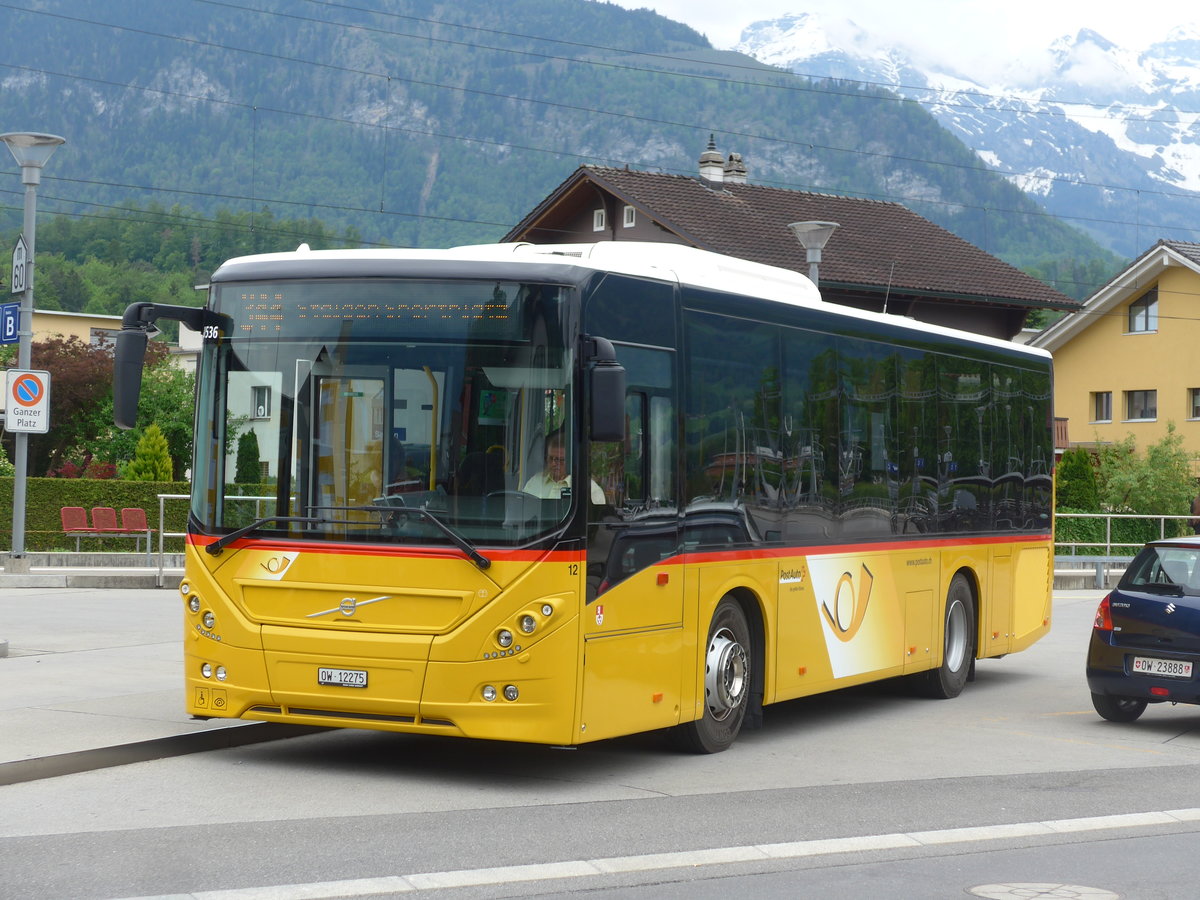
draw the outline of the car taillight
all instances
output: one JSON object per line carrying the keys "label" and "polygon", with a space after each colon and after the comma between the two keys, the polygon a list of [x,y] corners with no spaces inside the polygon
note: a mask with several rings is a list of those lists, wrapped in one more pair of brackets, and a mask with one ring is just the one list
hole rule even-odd
{"label": "car taillight", "polygon": [[1113,627],[1111,615],[1110,602],[1111,595],[1106,595],[1100,603],[1097,609],[1094,622],[1095,629],[1112,631]]}

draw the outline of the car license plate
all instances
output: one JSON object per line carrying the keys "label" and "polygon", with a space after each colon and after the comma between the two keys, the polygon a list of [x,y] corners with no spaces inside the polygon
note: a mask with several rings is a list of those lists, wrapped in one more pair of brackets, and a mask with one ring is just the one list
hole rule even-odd
{"label": "car license plate", "polygon": [[325,685],[366,688],[368,671],[318,667],[318,684]]}
{"label": "car license plate", "polygon": [[1137,673],[1177,678],[1191,678],[1193,670],[1193,663],[1189,661],[1166,660],[1158,658],[1134,657],[1132,663],[1133,672]]}

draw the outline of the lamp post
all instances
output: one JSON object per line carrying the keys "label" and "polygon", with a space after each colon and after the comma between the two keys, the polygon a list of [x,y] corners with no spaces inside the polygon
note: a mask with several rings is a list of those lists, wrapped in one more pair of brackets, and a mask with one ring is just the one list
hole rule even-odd
{"label": "lamp post", "polygon": [[788,227],[806,250],[809,267],[808,278],[819,288],[819,265],[823,248],[838,225],[838,223],[823,221],[792,222]]}
{"label": "lamp post", "polygon": [[[31,361],[33,326],[34,267],[36,239],[36,188],[41,180],[41,169],[64,139],[56,135],[37,133],[4,133],[0,138],[8,147],[21,169],[22,182],[25,186],[23,232],[26,248],[26,266],[25,287],[19,309],[18,338],[18,369],[29,369]],[[6,569],[10,571],[29,571],[25,557],[25,512],[27,465],[27,433],[19,431],[15,433],[14,461],[13,524],[11,548]]]}

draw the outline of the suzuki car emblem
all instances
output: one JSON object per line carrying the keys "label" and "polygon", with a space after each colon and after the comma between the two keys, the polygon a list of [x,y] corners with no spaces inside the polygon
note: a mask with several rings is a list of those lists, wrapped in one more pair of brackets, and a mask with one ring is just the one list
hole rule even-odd
{"label": "suzuki car emblem", "polygon": [[1176,610],[1176,605],[1172,602],[1167,604],[1165,610],[1167,614],[1173,614]]}

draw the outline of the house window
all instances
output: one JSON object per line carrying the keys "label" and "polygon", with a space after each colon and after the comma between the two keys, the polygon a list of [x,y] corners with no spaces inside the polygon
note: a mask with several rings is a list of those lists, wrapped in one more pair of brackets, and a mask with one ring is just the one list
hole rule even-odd
{"label": "house window", "polygon": [[1092,400],[1093,422],[1110,422],[1112,419],[1112,392],[1096,392],[1092,394]]}
{"label": "house window", "polygon": [[1134,333],[1153,332],[1157,330],[1157,286],[1149,291],[1137,300],[1130,304],[1128,312],[1128,333]]}
{"label": "house window", "polygon": [[606,217],[605,210],[602,208],[593,211],[593,231],[603,231],[606,227]]}
{"label": "house window", "polygon": [[116,340],[119,330],[106,329],[92,327],[89,333],[89,345],[95,347],[105,347],[111,350],[115,348]]}
{"label": "house window", "polygon": [[1126,402],[1126,420],[1155,420],[1157,416],[1157,399],[1155,390],[1139,390],[1125,392]]}
{"label": "house window", "polygon": [[623,227],[634,227],[636,223],[636,211],[634,207],[626,204],[623,211]]}
{"label": "house window", "polygon": [[271,417],[271,389],[267,386],[252,386],[251,409],[251,418],[256,419],[266,419]]}
{"label": "house window", "polygon": [[1200,419],[1200,388],[1191,388],[1189,391],[1189,418],[1194,419]]}

